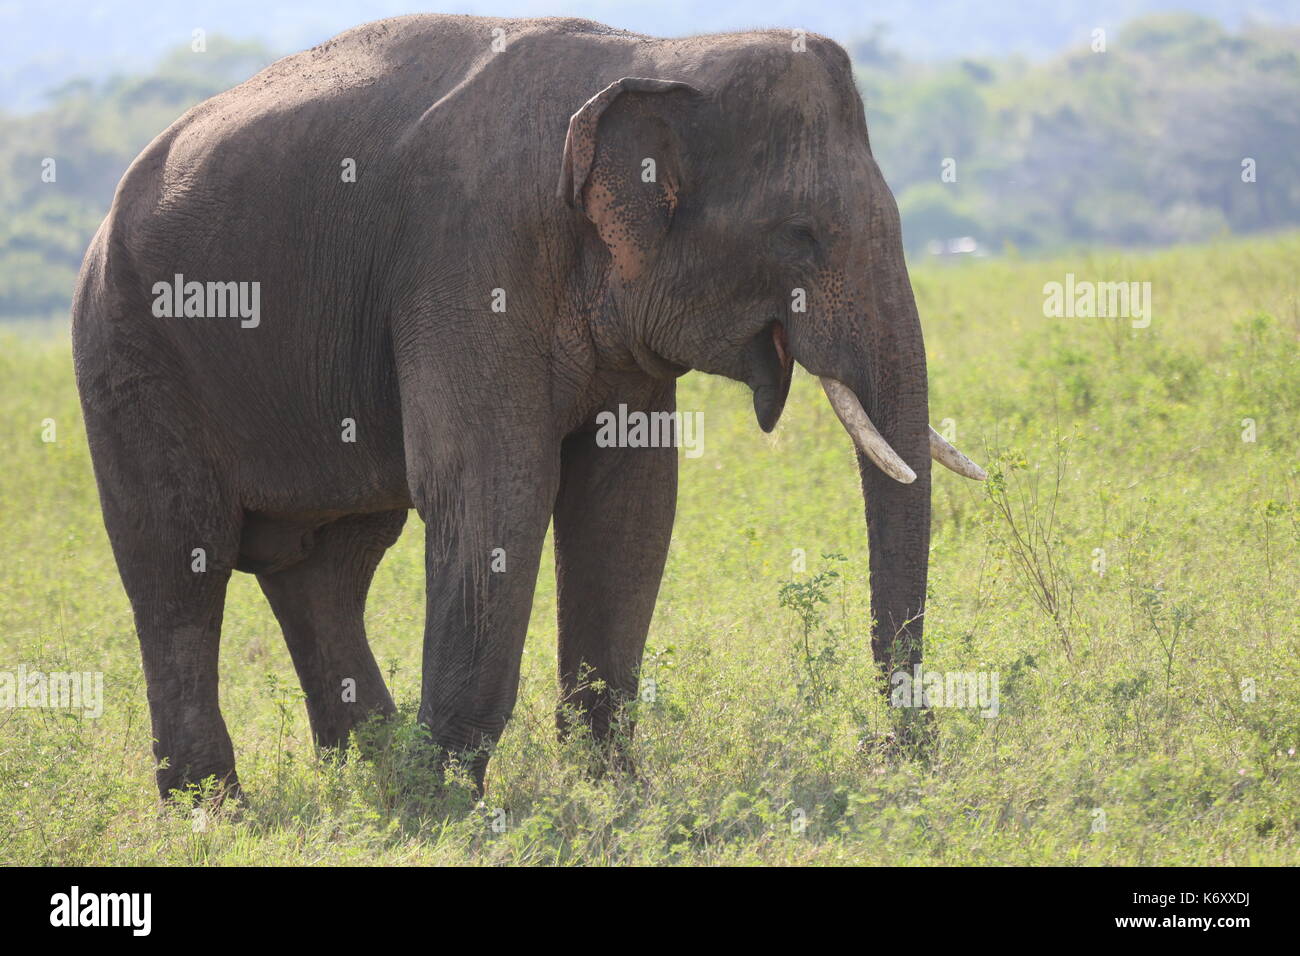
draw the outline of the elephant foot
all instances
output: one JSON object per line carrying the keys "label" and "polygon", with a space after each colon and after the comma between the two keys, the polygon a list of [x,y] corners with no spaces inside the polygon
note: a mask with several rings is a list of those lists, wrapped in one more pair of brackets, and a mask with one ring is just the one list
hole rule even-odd
{"label": "elephant foot", "polygon": [[163,801],[170,803],[192,802],[196,805],[207,805],[213,807],[234,807],[244,803],[245,798],[241,783],[233,769],[226,772],[216,772],[200,775],[196,773],[173,773],[166,769],[160,769],[156,776],[158,788]]}
{"label": "elephant foot", "polygon": [[856,748],[858,753],[865,756],[879,757],[891,761],[919,760],[927,763],[935,753],[938,743],[938,726],[931,709],[924,708],[918,710],[906,709],[895,719],[893,729],[869,734],[860,739]]}

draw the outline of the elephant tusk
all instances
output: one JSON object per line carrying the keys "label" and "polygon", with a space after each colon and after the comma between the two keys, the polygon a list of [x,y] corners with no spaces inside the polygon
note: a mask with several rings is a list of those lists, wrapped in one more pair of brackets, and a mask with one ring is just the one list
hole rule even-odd
{"label": "elephant tusk", "polygon": [[964,477],[979,481],[987,479],[987,473],[980,467],[948,442],[931,426],[929,430],[930,448],[932,458],[950,470]]}
{"label": "elephant tusk", "polygon": [[820,381],[837,416],[854,441],[856,447],[886,474],[901,483],[908,484],[916,480],[916,474],[897,454],[874,426],[852,390],[837,380],[821,376]]}

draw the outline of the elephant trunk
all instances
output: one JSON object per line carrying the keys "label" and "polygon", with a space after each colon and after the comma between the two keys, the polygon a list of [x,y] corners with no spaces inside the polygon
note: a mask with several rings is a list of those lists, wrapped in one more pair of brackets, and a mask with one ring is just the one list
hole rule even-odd
{"label": "elephant trunk", "polygon": [[855,444],[868,527],[874,659],[885,675],[921,664],[930,539],[932,459],[965,478],[984,481],[986,473],[929,426],[927,366],[922,330],[900,240],[897,209],[881,179],[877,196],[883,198],[866,214],[858,280],[848,280],[850,306],[837,312],[829,309],[830,325],[810,333],[797,327],[799,361],[820,377],[831,404]]}
{"label": "elephant trunk", "polygon": [[930,518],[930,480],[928,455],[899,450],[917,473],[917,479],[906,486],[889,477],[859,451],[858,460],[868,526],[872,615],[873,619],[872,648],[875,661],[887,675],[899,667],[920,663],[922,656],[923,619],[927,582]]}
{"label": "elephant trunk", "polygon": [[950,448],[929,426],[926,358],[919,319],[900,249],[897,261],[878,271],[867,297],[871,314],[855,321],[856,327],[867,331],[842,380],[822,378],[826,394],[856,446],[868,527],[873,624],[872,647],[875,660],[885,674],[921,662],[930,529],[931,457],[941,455],[931,438]]}
{"label": "elephant trunk", "polygon": [[916,478],[906,483],[879,465],[859,446],[857,455],[868,528],[873,629],[872,648],[876,663],[886,672],[921,662],[930,532],[931,460],[926,361],[919,321],[904,272],[905,293],[889,304],[891,320],[882,323],[882,339],[874,350],[875,360],[860,373],[853,390],[869,400],[869,414],[884,440]]}

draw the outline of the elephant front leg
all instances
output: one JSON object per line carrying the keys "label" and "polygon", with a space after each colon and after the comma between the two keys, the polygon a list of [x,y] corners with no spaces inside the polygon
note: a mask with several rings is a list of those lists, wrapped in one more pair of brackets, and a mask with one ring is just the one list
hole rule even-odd
{"label": "elephant front leg", "polygon": [[[641,660],[667,554],[675,512],[678,459],[675,447],[598,447],[594,433],[572,435],[563,443],[561,481],[554,514],[559,640],[559,674],[562,698],[557,718],[561,734],[569,732],[576,712],[598,741],[614,745],[614,759],[623,764],[634,727],[621,711],[626,703],[636,698]],[[662,407],[672,410],[671,394]]]}
{"label": "elephant front leg", "polygon": [[482,790],[489,754],[505,727],[516,701],[522,653],[541,551],[558,480],[558,454],[519,454],[520,443],[505,441],[498,459],[483,455],[478,463],[441,485],[436,497],[419,507],[426,524],[427,607],[420,717],[438,751],[445,756],[457,755],[468,767],[478,788]]}

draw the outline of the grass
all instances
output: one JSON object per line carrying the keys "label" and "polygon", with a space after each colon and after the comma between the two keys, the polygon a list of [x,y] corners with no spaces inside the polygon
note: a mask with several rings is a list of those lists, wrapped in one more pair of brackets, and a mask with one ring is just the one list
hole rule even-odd
{"label": "grass", "polygon": [[[249,800],[239,812],[159,806],[154,788],[145,690],[131,617],[101,524],[65,340],[0,339],[0,669],[103,671],[106,707],[99,720],[55,709],[0,709],[0,864],[481,864],[526,863],[1255,864],[1300,862],[1300,439],[1300,236],[1291,235],[1142,254],[1097,253],[1049,263],[1002,259],[915,269],[913,279],[929,345],[932,421],[953,420],[958,444],[993,473],[984,486],[936,471],[926,664],[940,670],[997,673],[1001,712],[990,720],[969,709],[937,709],[930,758],[905,759],[864,743],[891,726],[890,711],[869,690],[869,608],[862,509],[848,441],[810,377],[798,375],[784,421],[771,437],[757,431],[743,387],[693,374],[682,382],[679,408],[705,411],[705,455],[683,461],[678,521],[642,676],[655,680],[634,748],[641,775],[590,778],[584,740],[556,740],[554,586],[549,560],[542,570],[524,658],[520,702],[491,767],[484,807],[454,784],[439,792],[412,765],[422,612],[422,535],[415,519],[380,567],[367,612],[371,641],[403,710],[370,759],[338,763],[314,754],[298,685],[274,619],[252,578],[236,574],[228,593],[220,695]],[[1144,330],[1117,319],[1044,319],[1042,285],[1065,275],[1152,282],[1155,320]],[[41,442],[43,419],[55,419],[57,442]]]}

